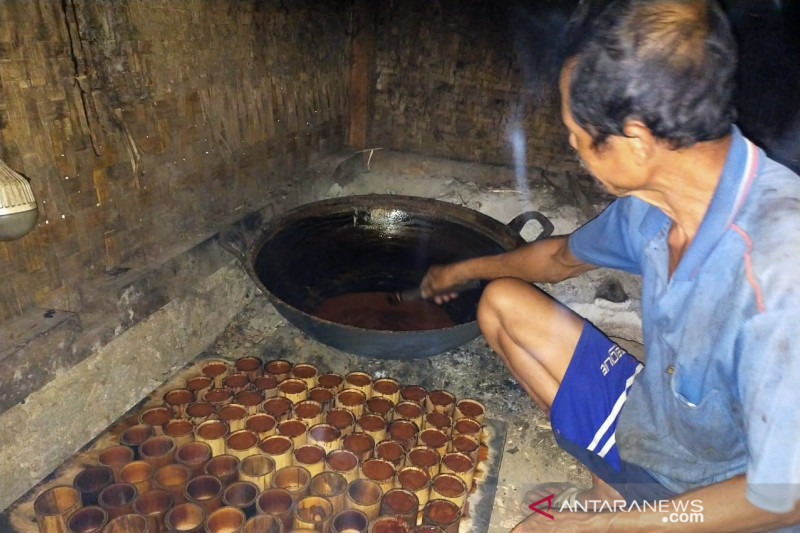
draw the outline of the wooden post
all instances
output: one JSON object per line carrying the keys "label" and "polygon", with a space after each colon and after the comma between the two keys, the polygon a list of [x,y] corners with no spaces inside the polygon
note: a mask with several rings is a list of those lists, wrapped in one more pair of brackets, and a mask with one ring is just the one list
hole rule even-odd
{"label": "wooden post", "polygon": [[369,130],[372,108],[372,85],[374,77],[375,60],[374,16],[372,4],[369,0],[356,0],[354,7],[351,52],[350,83],[348,145],[357,149],[366,149],[369,136]]}

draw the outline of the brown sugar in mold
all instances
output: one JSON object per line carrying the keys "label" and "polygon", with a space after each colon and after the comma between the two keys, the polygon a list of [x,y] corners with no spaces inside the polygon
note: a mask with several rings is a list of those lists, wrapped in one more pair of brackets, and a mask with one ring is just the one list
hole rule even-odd
{"label": "brown sugar in mold", "polygon": [[448,434],[450,434],[452,427],[452,417],[451,417],[445,413],[434,411],[425,415],[424,422],[425,426],[438,429]]}
{"label": "brown sugar in mold", "polygon": [[247,409],[249,414],[255,414],[258,408],[266,398],[260,391],[252,390],[245,390],[236,394],[234,400],[235,403],[245,406]]}
{"label": "brown sugar in mold", "polygon": [[485,415],[485,409],[483,405],[475,400],[471,399],[462,399],[456,403],[456,411],[465,417],[472,418],[482,422],[482,419]]}
{"label": "brown sugar in mold", "polygon": [[330,442],[334,441],[340,437],[341,433],[337,428],[331,425],[323,424],[317,424],[309,430],[310,436],[319,441],[326,442]]}
{"label": "brown sugar in mold", "polygon": [[238,372],[248,375],[251,381],[262,375],[263,371],[263,366],[260,358],[253,356],[246,356],[237,359],[234,364],[234,369]]}
{"label": "brown sugar in mold", "polygon": [[465,485],[462,480],[461,480],[455,476],[443,474],[445,475],[439,475],[433,478],[432,484],[432,489],[434,489],[444,496],[451,498],[457,498],[465,492]]}
{"label": "brown sugar in mold", "polygon": [[244,373],[239,372],[230,374],[223,379],[223,387],[229,390],[231,393],[236,394],[250,387],[251,383],[250,377]]}
{"label": "brown sugar in mold", "polygon": [[378,396],[374,396],[366,401],[366,408],[367,412],[381,416],[387,419],[392,411],[395,404],[388,398]]}
{"label": "brown sugar in mold", "polygon": [[407,385],[402,387],[400,391],[400,397],[404,400],[412,401],[423,405],[427,396],[427,391],[423,387],[416,385]]}
{"label": "brown sugar in mold", "polygon": [[419,437],[420,442],[426,446],[437,449],[438,450],[442,448],[448,443],[449,439],[446,433],[436,428],[428,428],[421,431]]}
{"label": "brown sugar in mold", "polygon": [[384,495],[384,499],[387,501],[388,507],[397,512],[404,513],[416,509],[418,506],[418,500],[412,493],[399,489],[394,489],[389,491]]}
{"label": "brown sugar in mold", "polygon": [[322,413],[322,406],[318,402],[306,400],[307,401],[299,402],[295,405],[294,412],[295,416],[301,419],[312,419],[321,415]]}
{"label": "brown sugar in mold", "polygon": [[380,459],[369,459],[363,463],[362,468],[365,477],[379,482],[383,482],[391,479],[395,474],[395,470],[392,464],[387,461]]}
{"label": "brown sugar in mold", "polygon": [[322,405],[324,409],[328,407],[333,404],[335,396],[332,390],[321,386],[317,386],[309,390],[308,396],[310,400],[314,401]]}
{"label": "brown sugar in mold", "polygon": [[416,436],[418,432],[418,427],[413,422],[403,419],[392,421],[389,426],[389,430],[392,437],[401,440],[407,440]]}
{"label": "brown sugar in mold", "polygon": [[293,364],[289,361],[277,359],[279,360],[272,360],[267,362],[264,367],[264,371],[268,374],[272,375],[276,378],[278,382],[281,382],[289,377],[290,375]]}
{"label": "brown sugar in mold", "polygon": [[355,417],[352,412],[342,408],[335,408],[329,410],[325,415],[325,422],[330,425],[338,429],[342,435],[352,432],[352,428],[355,423]]}
{"label": "brown sugar in mold", "polygon": [[396,379],[389,378],[378,378],[373,384],[373,392],[388,398],[396,395],[399,397],[400,386]]}
{"label": "brown sugar in mold", "polygon": [[461,516],[461,512],[457,505],[450,501],[435,499],[428,502],[423,509],[423,523],[436,525],[441,528],[447,533],[454,533],[458,531],[458,526]]}
{"label": "brown sugar in mold", "polygon": [[337,393],[341,388],[345,379],[340,374],[334,373],[326,373],[318,376],[317,383],[318,381],[319,386],[329,389],[335,390]]}
{"label": "brown sugar in mold", "polygon": [[351,385],[355,388],[365,387],[372,384],[372,378],[368,374],[361,372],[350,372],[345,377],[345,385]]}
{"label": "brown sugar in mold", "polygon": [[375,431],[385,429],[386,425],[386,421],[382,417],[375,415],[363,415],[358,419],[358,423],[365,431]]}
{"label": "brown sugar in mold", "polygon": [[438,453],[435,449],[424,447],[416,447],[408,451],[408,459],[411,465],[424,469],[430,473],[437,471],[441,456]]}
{"label": "brown sugar in mold", "polygon": [[422,489],[430,482],[430,476],[423,470],[415,467],[413,468],[403,468],[398,474],[398,481],[402,487],[414,491]]}
{"label": "brown sugar in mold", "polygon": [[375,444],[374,440],[369,434],[363,433],[352,433],[342,438],[342,447],[354,453],[363,461],[371,458],[373,454]]}
{"label": "brown sugar in mold", "polygon": [[247,418],[245,422],[245,428],[254,431],[262,438],[273,434],[277,424],[277,420],[273,416],[266,413],[257,413]]}
{"label": "brown sugar in mold", "polygon": [[428,392],[427,403],[427,410],[441,412],[452,415],[455,409],[455,396],[451,393],[447,391],[439,389]]}
{"label": "brown sugar in mold", "polygon": [[382,516],[371,523],[370,528],[371,533],[409,533],[410,531],[405,521],[399,517],[391,516]]}
{"label": "brown sugar in mold", "polygon": [[344,450],[339,450],[328,453],[327,460],[330,465],[333,468],[337,471],[348,471],[354,468],[358,465],[358,457],[351,452]]}
{"label": "brown sugar in mold", "polygon": [[422,414],[422,407],[418,403],[411,401],[404,401],[398,403],[395,407],[395,412],[403,418],[414,419]]}
{"label": "brown sugar in mold", "polygon": [[267,398],[262,405],[262,410],[276,418],[278,421],[283,420],[288,417],[292,409],[292,402],[283,397]]}
{"label": "brown sugar in mold", "polygon": [[405,461],[405,450],[399,442],[392,440],[384,440],[376,444],[375,451],[376,457],[390,461],[396,468],[404,466]]}
{"label": "brown sugar in mold", "polygon": [[268,374],[257,377],[253,382],[254,389],[265,394],[265,397],[270,397],[269,395],[273,396],[277,394],[278,379],[273,375]]}
{"label": "brown sugar in mold", "polygon": [[326,455],[324,449],[315,445],[305,445],[298,448],[294,451],[294,455],[300,463],[307,464],[312,464],[324,460]]}

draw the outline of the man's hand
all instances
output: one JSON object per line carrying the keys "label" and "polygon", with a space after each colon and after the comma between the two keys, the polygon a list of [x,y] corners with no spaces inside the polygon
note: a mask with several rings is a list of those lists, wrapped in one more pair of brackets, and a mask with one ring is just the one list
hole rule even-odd
{"label": "man's hand", "polygon": [[440,304],[458,296],[457,292],[439,294],[451,287],[458,285],[466,281],[457,276],[456,267],[453,263],[449,265],[435,265],[430,268],[424,277],[420,285],[421,293],[423,298],[429,298],[434,294],[438,294],[432,299]]}

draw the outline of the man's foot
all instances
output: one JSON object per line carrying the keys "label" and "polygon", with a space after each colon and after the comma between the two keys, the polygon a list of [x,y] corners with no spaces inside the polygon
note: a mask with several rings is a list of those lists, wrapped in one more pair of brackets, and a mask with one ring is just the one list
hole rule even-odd
{"label": "man's foot", "polygon": [[536,508],[547,509],[548,503],[547,496],[554,495],[549,501],[551,509],[558,510],[565,506],[574,509],[576,504],[586,507],[586,502],[609,502],[622,499],[621,495],[611,486],[593,476],[594,483],[590,486],[580,485],[567,482],[561,483],[557,482],[543,483],[534,486],[523,495],[521,506],[524,512],[528,512],[531,504],[542,501]]}
{"label": "man's foot", "polygon": [[523,512],[530,512],[530,505],[538,503],[536,507],[544,510],[548,510],[548,500],[544,499],[552,495],[553,497],[549,499],[550,509],[560,509],[565,502],[571,507],[576,501],[581,502],[587,499],[585,495],[592,490],[592,487],[586,486],[582,486],[571,483],[550,482],[536,485],[526,491],[522,498],[521,505]]}

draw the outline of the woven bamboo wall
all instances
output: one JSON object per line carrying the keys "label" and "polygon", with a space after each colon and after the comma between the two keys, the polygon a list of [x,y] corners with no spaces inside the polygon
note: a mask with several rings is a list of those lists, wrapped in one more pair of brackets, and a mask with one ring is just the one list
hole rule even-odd
{"label": "woven bamboo wall", "polygon": [[142,268],[175,250],[188,246],[227,217],[258,205],[264,191],[291,178],[312,156],[341,147],[344,138],[348,71],[347,2],[302,1],[106,0],[3,0],[0,4],[0,158],[30,179],[41,210],[37,227],[22,240],[0,243],[0,324],[37,307],[82,311],[81,283],[127,268]]}
{"label": "woven bamboo wall", "polygon": [[576,169],[575,160],[567,142],[566,131],[561,123],[557,79],[560,60],[558,49],[571,2],[499,2],[488,0],[461,2],[454,0],[409,0],[382,3],[376,21],[376,80],[371,138],[375,145],[464,160],[506,165],[524,164],[530,167]]}

